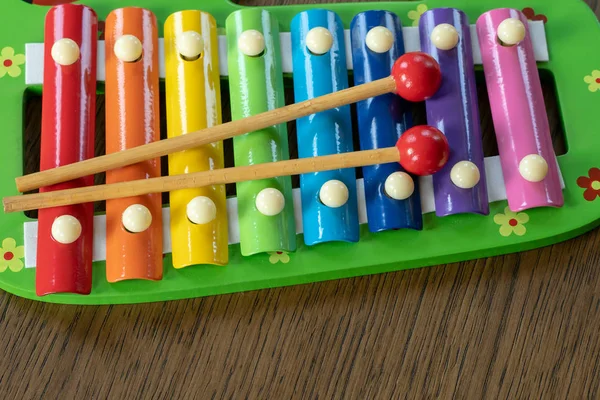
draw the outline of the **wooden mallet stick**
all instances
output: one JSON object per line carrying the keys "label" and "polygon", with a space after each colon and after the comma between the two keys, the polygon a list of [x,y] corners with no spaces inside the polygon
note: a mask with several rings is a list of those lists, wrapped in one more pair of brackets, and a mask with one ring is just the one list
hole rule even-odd
{"label": "wooden mallet stick", "polygon": [[122,151],[35,173],[15,178],[18,192],[24,192],[118,168],[192,148],[221,141],[229,138],[283,123],[306,116],[381,95],[393,92],[410,101],[423,101],[433,95],[438,90],[441,83],[441,73],[438,62],[428,54],[420,52],[405,53],[396,61],[390,76],[385,78],[273,110],[238,120]]}
{"label": "wooden mallet stick", "polygon": [[10,197],[4,198],[4,212],[14,212],[84,203],[154,193],[221,184],[330,170],[396,162],[400,163],[404,169],[416,175],[430,175],[440,170],[449,159],[449,146],[444,134],[435,128],[428,126],[416,126],[405,132],[398,141],[396,147],[362,151],[260,164],[250,166],[219,169],[202,172],[124,182]]}

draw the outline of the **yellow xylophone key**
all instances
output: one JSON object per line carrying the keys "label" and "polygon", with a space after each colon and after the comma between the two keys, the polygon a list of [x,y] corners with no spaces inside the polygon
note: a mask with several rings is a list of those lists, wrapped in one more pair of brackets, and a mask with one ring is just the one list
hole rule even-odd
{"label": "yellow xylophone key", "polygon": [[[193,10],[174,13],[166,20],[164,29],[166,77],[165,81],[167,125],[168,137],[173,137],[216,125],[221,123],[221,99],[218,60],[218,38],[215,18],[204,12]],[[179,268],[197,264],[208,264],[225,265],[228,261],[228,233],[225,185],[216,185],[199,188],[170,191],[170,220],[173,266]],[[223,143],[219,142],[168,155],[169,174],[176,175],[223,168],[224,164]]]}

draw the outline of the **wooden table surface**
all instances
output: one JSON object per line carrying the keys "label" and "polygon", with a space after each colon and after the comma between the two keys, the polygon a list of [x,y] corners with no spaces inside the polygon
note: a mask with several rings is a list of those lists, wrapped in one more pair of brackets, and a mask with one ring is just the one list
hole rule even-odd
{"label": "wooden table surface", "polygon": [[[0,396],[5,399],[136,398],[254,398],[258,399],[311,398],[541,398],[600,398],[600,233],[597,229],[578,238],[546,248],[499,257],[365,277],[199,299],[151,304],[89,307],[55,305],[26,300],[0,292]],[[595,0],[587,1],[600,16],[600,4]],[[259,5],[276,3],[266,0],[245,3]],[[285,3],[306,3],[311,1],[289,1]]]}

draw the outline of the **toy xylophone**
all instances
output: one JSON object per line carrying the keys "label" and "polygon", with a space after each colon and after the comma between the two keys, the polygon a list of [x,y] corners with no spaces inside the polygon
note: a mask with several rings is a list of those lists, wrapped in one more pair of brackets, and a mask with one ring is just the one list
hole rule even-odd
{"label": "toy xylophone", "polygon": [[[44,301],[78,304],[114,304],[179,299],[386,272],[526,250],[566,240],[598,226],[600,213],[600,137],[593,112],[600,107],[599,21],[583,2],[573,0],[549,7],[539,0],[498,5],[491,1],[455,1],[450,9],[440,1],[363,3],[252,8],[221,1],[198,4],[186,0],[121,2],[116,0],[90,0],[55,6],[61,2],[8,0],[2,7],[0,30],[0,98],[5,142],[0,151],[4,164],[0,185],[6,211],[0,215],[0,288],[20,296]],[[555,84],[568,151],[564,154],[554,152],[540,80],[540,73],[550,74]],[[43,96],[41,154],[24,154],[24,102],[30,96]],[[499,156],[484,157],[477,85],[486,84]],[[96,94],[103,95],[106,103],[105,157],[95,155]],[[286,121],[295,120],[298,159],[291,159]],[[427,126],[414,124],[411,105],[424,102]],[[222,90],[228,88],[232,123],[222,121]],[[24,160],[40,157],[40,173],[25,174]],[[225,140],[231,140],[234,167],[225,169]],[[106,185],[94,186],[94,174],[106,171]],[[292,87],[295,104],[285,105],[284,88]],[[106,200],[106,211],[94,213],[94,201]],[[235,183],[235,196],[226,196],[227,183]],[[300,174],[299,187],[294,189],[290,175]],[[544,19],[532,15],[531,8],[544,13]],[[167,168],[161,168],[160,156],[167,156]],[[160,119],[166,120],[166,132],[161,132]],[[39,208],[36,218],[24,213]],[[161,116],[159,101],[167,106]]]}

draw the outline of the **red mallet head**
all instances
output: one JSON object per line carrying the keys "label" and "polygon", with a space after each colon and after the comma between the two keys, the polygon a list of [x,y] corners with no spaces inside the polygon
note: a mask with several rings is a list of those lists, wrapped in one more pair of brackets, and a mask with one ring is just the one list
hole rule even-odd
{"label": "red mallet head", "polygon": [[397,59],[392,69],[392,75],[396,84],[396,93],[403,98],[409,101],[416,102],[420,102],[429,98],[435,94],[441,85],[442,76],[440,67],[438,63],[434,58],[427,54],[422,52],[411,52],[403,55]]}
{"label": "red mallet head", "polygon": [[399,153],[400,161],[401,166],[408,172],[419,176],[430,175],[435,173],[442,169],[449,159],[449,145],[445,136],[441,131],[431,126],[422,125],[413,127],[402,134],[396,145]]}

